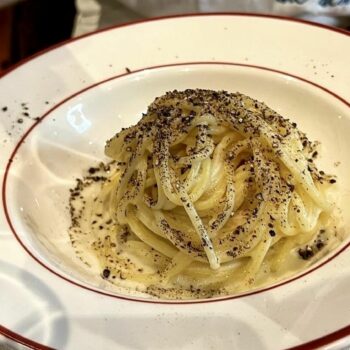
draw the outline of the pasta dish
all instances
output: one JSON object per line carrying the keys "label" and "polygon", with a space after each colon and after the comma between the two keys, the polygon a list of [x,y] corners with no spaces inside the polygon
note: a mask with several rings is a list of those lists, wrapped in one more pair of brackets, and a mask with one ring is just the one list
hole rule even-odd
{"label": "pasta dish", "polygon": [[296,125],[262,103],[242,94],[198,89],[188,91],[175,90],[155,99],[137,124],[122,130],[107,142],[104,153],[112,160],[89,169],[86,177],[71,190],[70,207],[72,218],[70,237],[79,257],[85,264],[98,270],[102,278],[118,286],[147,293],[153,296],[171,299],[204,298],[231,294],[259,287],[280,279],[308,266],[324,255],[340,241],[335,223],[331,190],[337,179],[316,168],[315,161],[318,155],[317,142],[312,143]]}

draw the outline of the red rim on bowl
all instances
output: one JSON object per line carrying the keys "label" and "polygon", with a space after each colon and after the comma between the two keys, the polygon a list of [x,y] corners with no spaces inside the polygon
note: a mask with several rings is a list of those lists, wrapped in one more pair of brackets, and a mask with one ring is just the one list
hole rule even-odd
{"label": "red rim on bowl", "polygon": [[[150,302],[160,304],[177,304],[186,305],[194,303],[199,303],[221,301],[233,299],[263,292],[291,282],[308,274],[324,265],[341,253],[350,245],[350,242],[332,256],[319,265],[300,275],[270,287],[236,296],[210,300],[204,300],[184,302],[170,302],[129,298],[103,292],[80,284],[61,275],[47,266],[36,257],[30,251],[22,242],[16,232],[10,218],[7,207],[6,198],[6,183],[11,164],[14,157],[24,140],[36,126],[54,110],[72,98],[96,86],[124,76],[130,73],[124,73],[104,80],[89,86],[67,97],[48,111],[35,123],[25,132],[13,151],[8,161],[4,176],[2,188],[2,198],[5,215],[8,223],[13,233],[18,241],[31,257],[44,267],[57,276],[73,284],[100,294],[127,300],[142,302]],[[28,58],[1,74],[0,77],[2,77],[31,60],[68,43],[111,30],[127,26],[139,24],[150,21],[157,21],[167,19],[195,16],[240,16],[269,18],[275,20],[292,21],[325,29],[337,32],[344,35],[350,36],[350,32],[316,23],[286,17],[257,14],[235,13],[211,13],[209,14],[191,14],[161,17],[133,22],[111,27],[68,40],[52,47]],[[140,72],[144,70],[183,65],[198,65],[202,64],[223,65],[229,65],[246,67],[260,69],[289,76],[310,84],[330,94],[350,108],[350,103],[333,92],[313,82],[297,76],[281,71],[270,68],[240,63],[226,62],[183,62],[181,63],[169,64],[144,68],[133,71],[132,73]],[[349,326],[307,343],[295,347],[295,349],[301,349],[325,345],[350,335],[350,324]],[[48,349],[48,347],[30,340],[18,334],[7,329],[6,327],[0,326],[0,333],[7,337],[31,348]]]}

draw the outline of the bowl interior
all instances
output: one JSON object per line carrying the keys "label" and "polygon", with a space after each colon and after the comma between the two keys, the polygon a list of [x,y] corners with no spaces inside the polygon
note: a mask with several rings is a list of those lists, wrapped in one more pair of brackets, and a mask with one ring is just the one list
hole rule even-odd
{"label": "bowl interior", "polygon": [[70,279],[95,288],[123,294],[128,292],[113,287],[101,280],[96,272],[88,269],[80,262],[71,246],[68,234],[70,219],[68,207],[69,189],[74,187],[76,178],[82,177],[83,170],[107,158],[104,155],[104,143],[123,127],[136,123],[153,99],[169,90],[193,88],[223,89],[232,92],[238,91],[264,102],[279,113],[297,123],[300,129],[306,132],[311,140],[319,140],[322,144],[318,165],[322,170],[338,175],[339,205],[342,210],[345,226],[350,227],[350,214],[347,208],[350,198],[350,163],[348,153],[350,146],[350,109],[335,96],[313,85],[290,76],[257,68],[218,64],[197,64],[150,69],[110,80],[85,91],[59,105],[30,132],[20,146],[10,169],[6,187],[6,203],[12,224],[19,238],[29,251],[46,265]]}

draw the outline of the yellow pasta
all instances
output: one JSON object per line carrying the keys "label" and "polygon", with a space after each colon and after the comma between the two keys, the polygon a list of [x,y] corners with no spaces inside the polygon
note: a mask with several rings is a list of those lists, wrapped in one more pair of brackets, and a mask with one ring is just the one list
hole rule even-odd
{"label": "yellow pasta", "polygon": [[105,154],[113,160],[110,164],[91,168],[83,181],[79,181],[71,196],[72,225],[70,231],[73,246],[80,252],[80,258],[89,266],[96,266],[102,277],[115,285],[144,292],[156,297],[172,299],[203,298],[236,293],[260,287],[309,265],[329,251],[338,241],[329,194],[335,179],[316,168],[314,160],[317,156],[316,145],[310,142],[297,126],[262,103],[242,94],[198,89],[197,90],[173,91],[155,99],[137,124],[121,131],[106,143]]}

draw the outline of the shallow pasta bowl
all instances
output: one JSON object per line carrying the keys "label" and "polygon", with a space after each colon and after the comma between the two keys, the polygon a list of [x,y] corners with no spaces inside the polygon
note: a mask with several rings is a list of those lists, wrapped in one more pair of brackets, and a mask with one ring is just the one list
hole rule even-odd
{"label": "shallow pasta bowl", "polygon": [[1,333],[32,346],[74,349],[78,347],[88,349],[100,344],[105,348],[225,348],[230,347],[287,348],[311,342],[315,345],[345,344],[349,332],[350,299],[347,292],[350,286],[350,258],[347,241],[315,265],[293,277],[262,289],[216,299],[168,302],[111,290],[111,286],[80,264],[68,239],[69,214],[67,209],[69,190],[87,167],[106,158],[103,153],[105,141],[122,128],[135,123],[153,99],[169,90],[192,88],[224,89],[232,92],[239,91],[262,101],[283,115],[298,123],[311,139],[323,142],[319,167],[338,176],[339,205],[342,210],[345,228],[350,226],[350,216],[347,205],[350,198],[349,158],[348,151],[350,145],[349,72],[346,65],[350,52],[349,37],[345,32],[303,22],[257,15],[215,14],[172,17],[135,23],[106,30],[74,40],[33,58],[2,77],[0,84],[2,208],[0,226]]}

